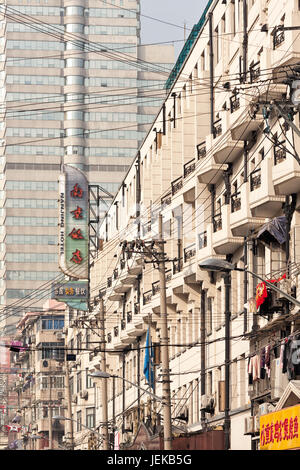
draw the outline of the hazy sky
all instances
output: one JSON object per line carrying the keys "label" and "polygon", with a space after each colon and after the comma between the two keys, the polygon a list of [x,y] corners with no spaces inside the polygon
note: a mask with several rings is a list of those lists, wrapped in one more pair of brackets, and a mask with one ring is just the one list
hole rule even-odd
{"label": "hazy sky", "polygon": [[[182,48],[184,43],[184,37],[187,38],[192,28],[199,20],[204,9],[209,0],[141,0],[142,43],[146,44],[151,43],[169,41],[174,41],[176,58]],[[170,24],[167,24],[148,18],[142,15],[150,16]]]}

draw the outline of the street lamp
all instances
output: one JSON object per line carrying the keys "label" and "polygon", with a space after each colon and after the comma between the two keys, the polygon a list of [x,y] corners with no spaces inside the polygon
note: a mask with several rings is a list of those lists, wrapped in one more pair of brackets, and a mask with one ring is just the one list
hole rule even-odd
{"label": "street lamp", "polygon": [[149,395],[157,401],[163,403],[163,398],[160,397],[147,390],[132,382],[122,377],[108,373],[109,372],[98,371],[88,374],[95,379],[100,378],[118,378],[126,382],[139,389],[145,393]]}
{"label": "street lamp", "polygon": [[200,268],[209,271],[219,271],[224,272],[225,298],[225,408],[224,412],[225,416],[224,421],[225,446],[225,450],[230,450],[230,429],[231,425],[230,420],[230,349],[230,323],[231,319],[230,304],[230,299],[231,277],[230,272],[234,266],[230,263],[224,260],[216,259],[209,259],[199,264]]}
{"label": "street lamp", "polygon": [[[60,415],[55,415],[51,417],[53,418],[51,419],[56,420],[65,420],[72,421],[78,423],[78,421],[72,418],[68,418],[64,416]],[[85,425],[80,422],[80,425],[86,429],[87,429],[93,433],[95,433],[95,430]],[[75,448],[71,449],[74,450],[74,449]],[[98,432],[97,434],[99,434]]]}

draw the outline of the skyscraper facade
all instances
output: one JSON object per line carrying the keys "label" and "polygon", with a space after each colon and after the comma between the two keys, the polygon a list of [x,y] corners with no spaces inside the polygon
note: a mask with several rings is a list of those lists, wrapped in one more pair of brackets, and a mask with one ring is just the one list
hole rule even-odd
{"label": "skyscraper facade", "polygon": [[[57,255],[58,211],[57,206],[59,173],[62,163],[72,164],[84,171],[91,184],[99,184],[107,193],[115,194],[164,97],[164,84],[174,61],[173,46],[157,45],[141,46],[140,41],[140,0],[113,0],[109,2],[90,0],[8,0],[0,3],[0,35],[1,85],[0,94],[2,118],[0,127],[1,247],[0,325],[3,333],[8,334],[25,309],[39,308],[49,295],[51,283],[62,276],[58,268]],[[99,208],[105,212],[107,201]]]}

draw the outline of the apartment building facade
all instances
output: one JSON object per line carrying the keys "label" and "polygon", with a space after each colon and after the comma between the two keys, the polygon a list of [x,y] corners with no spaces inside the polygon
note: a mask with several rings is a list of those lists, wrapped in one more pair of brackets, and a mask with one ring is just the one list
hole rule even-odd
{"label": "apartment building facade", "polygon": [[[266,379],[256,376],[253,384],[253,358],[255,351],[266,346],[277,325],[290,315],[296,333],[298,309],[279,295],[263,306],[256,303],[258,277],[271,280],[284,292],[290,292],[299,302],[298,275],[299,174],[297,158],[299,143],[299,114],[296,107],[292,121],[277,110],[274,104],[291,105],[291,90],[286,80],[298,77],[294,66],[299,62],[299,31],[293,27],[299,24],[299,6],[297,0],[280,3],[270,0],[253,0],[246,2],[209,2],[199,24],[199,34],[190,41],[187,54],[181,57],[168,82],[168,94],[117,194],[100,230],[103,247],[92,267],[90,289],[92,312],[86,316],[74,311],[68,330],[68,344],[90,344],[89,355],[79,354],[75,366],[90,373],[101,369],[102,359],[101,345],[98,338],[100,297],[104,299],[107,373],[115,377],[94,379],[96,395],[88,396],[85,406],[95,406],[95,428],[103,431],[103,405],[100,394],[106,380],[108,392],[108,422],[110,434],[116,433],[123,448],[149,448],[161,434],[163,423],[162,403],[146,397],[145,389],[162,397],[162,364],[158,354],[154,357],[155,385],[151,389],[145,377],[144,366],[147,332],[151,331],[152,345],[161,343],[163,315],[167,313],[173,438],[188,437],[223,430],[225,417],[230,420],[229,449],[259,449],[260,428],[247,426],[273,409],[289,384],[284,373],[273,370],[274,357],[269,355],[262,367],[266,372]],[[158,248],[160,214],[162,216],[166,274],[167,312],[162,312],[159,274],[153,254]],[[241,271],[230,271],[229,292],[221,272],[210,273],[200,268],[200,263],[208,259],[228,261]],[[230,379],[226,381],[225,338],[230,346]],[[82,413],[84,409],[78,395],[82,383],[75,392],[73,413]],[[280,395],[269,397],[276,376],[281,383]],[[76,438],[79,442],[83,430],[78,426]],[[297,390],[297,374],[292,376]],[[219,448],[225,448],[224,435]],[[228,318],[230,331],[225,330]],[[276,335],[283,335],[278,326]],[[228,395],[230,408],[226,409]]]}
{"label": "apartment building facade", "polygon": [[8,406],[7,413],[5,417],[5,424],[1,429],[2,438],[6,437],[6,443],[10,449],[19,448],[23,450],[43,450],[63,448],[63,437],[68,431],[68,422],[66,426],[63,421],[55,419],[55,416],[64,416],[66,412],[66,406],[67,396],[65,390],[65,373],[66,369],[65,358],[64,337],[63,332],[65,324],[65,305],[52,300],[44,303],[43,309],[39,312],[26,312],[22,319],[17,325],[17,334],[11,344],[15,346],[8,350],[12,360],[11,365],[13,371],[11,387],[18,398],[13,408]]}
{"label": "apartment building facade", "polygon": [[[22,311],[17,311],[19,304],[28,309],[40,308],[49,294],[51,281],[61,275],[57,266],[57,183],[62,162],[72,164],[85,171],[90,183],[99,185],[104,189],[100,212],[106,211],[111,199],[106,199],[107,194],[115,194],[149,126],[156,114],[164,95],[163,84],[174,61],[174,46],[140,45],[140,2],[136,0],[121,0],[110,2],[75,1],[16,2],[8,0],[0,4],[1,24],[1,108],[3,116],[1,130],[1,309],[14,304],[14,313],[22,316]],[[2,325],[6,335],[14,331],[15,317],[8,317]]]}

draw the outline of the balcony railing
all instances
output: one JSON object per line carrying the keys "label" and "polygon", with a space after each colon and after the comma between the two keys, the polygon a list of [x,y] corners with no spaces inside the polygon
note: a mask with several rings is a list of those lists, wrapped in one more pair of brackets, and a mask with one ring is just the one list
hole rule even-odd
{"label": "balcony railing", "polygon": [[143,231],[143,235],[145,235],[150,232],[151,232],[151,220],[149,221],[148,222],[144,224],[142,229]]}
{"label": "balcony railing", "polygon": [[221,118],[219,119],[218,120],[214,122],[213,127],[214,125],[213,137],[215,138],[221,135],[222,133],[222,125]]}
{"label": "balcony railing", "polygon": [[116,267],[113,272],[113,278],[116,280],[118,277],[118,270]]}
{"label": "balcony railing", "polygon": [[139,303],[134,303],[134,314],[136,315],[140,313],[140,308]]}
{"label": "balcony railing", "polygon": [[230,97],[230,109],[231,113],[232,113],[240,108],[240,99],[238,95],[237,94]]}
{"label": "balcony railing", "polygon": [[199,160],[206,157],[206,142],[204,141],[197,145],[197,150],[198,160]]}
{"label": "balcony railing", "polygon": [[123,259],[121,259],[120,262],[120,267],[122,271],[125,267],[126,265],[126,263],[124,259]]}
{"label": "balcony railing", "polygon": [[176,194],[183,186],[183,178],[181,177],[179,177],[171,183],[172,191],[172,195]]}
{"label": "balcony railing", "polygon": [[239,192],[235,192],[237,193],[232,194],[231,199],[231,211],[232,213],[240,210],[241,208],[241,193]]}
{"label": "balcony railing", "polygon": [[171,199],[172,193],[170,192],[162,198],[161,199],[161,203],[162,209],[167,206],[171,204]]}
{"label": "balcony railing", "polygon": [[119,333],[119,328],[120,327],[116,326],[114,328],[114,337],[118,337]]}
{"label": "balcony railing", "polygon": [[216,214],[213,218],[213,231],[216,232],[222,230],[222,215],[220,214]]}
{"label": "balcony railing", "polygon": [[108,333],[107,336],[107,342],[110,343],[111,343],[112,339],[112,337],[111,333]]}
{"label": "balcony railing", "polygon": [[285,34],[284,30],[277,30],[274,32],[273,41],[273,45],[274,49],[278,47],[284,42],[285,38]]}
{"label": "balcony railing", "polygon": [[121,319],[121,330],[124,330],[126,327],[126,323],[125,319]]}
{"label": "balcony railing", "polygon": [[173,274],[174,274],[178,273],[182,271],[183,265],[182,258],[179,259],[175,260],[174,259],[173,266]]}
{"label": "balcony railing", "polygon": [[132,312],[130,311],[128,312],[127,313],[127,323],[130,323],[132,320]]}
{"label": "balcony railing", "polygon": [[196,252],[195,242],[193,244],[189,246],[184,249],[184,261],[186,262],[193,258],[195,256]]}
{"label": "balcony railing", "polygon": [[172,277],[172,270],[170,269],[166,271],[166,282],[167,282],[171,281]]}
{"label": "balcony railing", "polygon": [[249,69],[250,73],[250,82],[252,83],[258,80],[260,76],[260,63],[258,62],[249,67],[251,68]]}
{"label": "balcony railing", "polygon": [[205,231],[199,234],[198,235],[198,243],[199,249],[201,249],[207,247],[207,231]]}
{"label": "balcony railing", "polygon": [[107,280],[107,287],[111,287],[112,285],[112,277],[108,277]]}
{"label": "balcony railing", "polygon": [[250,175],[250,191],[253,191],[261,187],[261,168],[257,168],[255,171],[254,169]]}
{"label": "balcony railing", "polygon": [[153,296],[157,294],[160,290],[160,281],[155,281],[157,282],[152,283],[152,292]]}
{"label": "balcony railing", "polygon": [[282,147],[276,146],[274,148],[274,163],[275,165],[280,163],[286,159],[286,149]]}
{"label": "balcony railing", "polygon": [[144,305],[150,302],[151,302],[153,293],[152,294],[152,289],[143,293],[143,303]]}
{"label": "balcony railing", "polygon": [[184,178],[185,178],[189,175],[195,171],[195,159],[192,159],[184,165]]}

